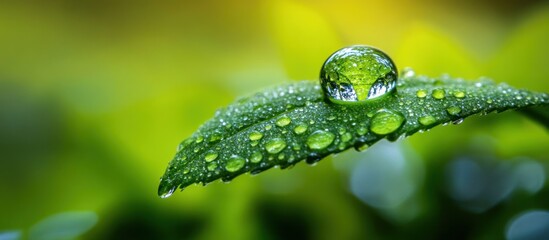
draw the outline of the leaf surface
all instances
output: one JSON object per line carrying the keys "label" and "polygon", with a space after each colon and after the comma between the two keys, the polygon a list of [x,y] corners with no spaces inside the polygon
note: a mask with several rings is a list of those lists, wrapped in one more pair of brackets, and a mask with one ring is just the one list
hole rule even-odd
{"label": "leaf surface", "polygon": [[241,99],[223,109],[218,110],[213,118],[200,127],[193,135],[181,143],[174,158],[169,164],[159,186],[158,194],[163,197],[168,197],[177,189],[196,183],[205,184],[221,178],[225,182],[241,174],[248,172],[255,174],[273,167],[286,168],[304,160],[311,164],[330,154],[340,152],[352,147],[362,150],[382,139],[395,140],[438,125],[452,122],[458,123],[468,116],[515,109],[520,110],[547,126],[549,121],[549,94],[515,89],[505,84],[496,84],[489,80],[467,81],[448,77],[430,78],[423,76],[414,76],[399,79],[397,91],[377,99],[359,104],[340,105],[326,101],[320,87],[317,82],[305,81],[274,87]]}

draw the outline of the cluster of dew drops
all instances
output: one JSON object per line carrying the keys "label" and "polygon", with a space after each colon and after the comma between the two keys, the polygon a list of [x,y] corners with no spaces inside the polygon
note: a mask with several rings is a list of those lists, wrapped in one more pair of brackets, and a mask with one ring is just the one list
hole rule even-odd
{"label": "cluster of dew drops", "polygon": [[[396,67],[388,55],[375,48],[362,45],[356,45],[340,49],[332,54],[323,64],[320,75],[320,87],[326,99],[334,104],[347,105],[365,104],[394,93],[396,89],[402,82],[397,83],[398,75]],[[367,113],[371,120],[369,128],[371,132],[381,136],[393,133],[403,125],[406,119],[402,113],[393,110],[381,109],[373,113]],[[307,137],[305,144],[310,150],[323,150],[330,146],[336,138],[336,134],[329,131],[320,129],[311,132]],[[232,173],[242,170],[248,161],[254,164],[262,163],[263,157],[261,151],[257,150],[249,153],[248,159],[235,155],[230,156],[225,162],[223,167],[225,171]],[[450,95],[459,101],[467,96],[466,91],[456,90],[448,92],[443,89],[435,89],[430,92],[423,89],[418,89],[416,95],[420,103],[429,96],[434,99],[441,100]],[[281,152],[289,145],[283,138],[275,137],[265,141],[264,150],[272,157],[278,155],[279,161],[287,157]],[[204,156],[208,172],[218,172],[219,168],[217,161],[219,154],[215,151],[207,151]],[[417,118],[418,123],[426,127],[436,124],[439,120],[437,116],[430,115],[414,116],[413,108],[409,108],[408,116],[412,118]],[[446,108],[446,113],[455,117],[451,123],[458,124],[464,120],[458,117],[463,110],[458,106],[450,106]],[[265,135],[258,131],[252,131],[248,137],[254,148]],[[304,122],[294,124],[293,131],[296,135],[302,135],[308,131],[308,124]],[[275,125],[282,128],[292,124],[292,119],[287,116],[281,116],[275,121]],[[410,79],[416,75],[411,68],[405,68],[401,74],[402,79]],[[352,136],[349,132],[341,132],[340,140],[344,143],[351,140]],[[513,89],[505,85],[499,85],[503,93],[512,93]],[[481,87],[485,84],[491,84],[490,80],[482,80],[476,83],[476,87]],[[164,198],[170,196],[176,188],[175,187],[160,195]],[[363,135],[368,131],[364,126],[357,129],[359,135]],[[517,100],[531,97],[515,92]],[[500,99],[483,99],[486,103],[491,104],[496,101],[504,101]],[[401,101],[400,105],[412,105],[417,103]],[[368,144],[364,144],[356,149],[361,151],[367,148]],[[203,141],[202,136],[194,140],[198,143]],[[294,162],[293,156],[289,156],[287,161]],[[269,130],[273,126],[268,124],[264,130]],[[189,169],[184,169],[183,174],[189,173]],[[535,102],[540,99],[530,99]],[[220,136],[218,136],[214,141],[219,140]]]}

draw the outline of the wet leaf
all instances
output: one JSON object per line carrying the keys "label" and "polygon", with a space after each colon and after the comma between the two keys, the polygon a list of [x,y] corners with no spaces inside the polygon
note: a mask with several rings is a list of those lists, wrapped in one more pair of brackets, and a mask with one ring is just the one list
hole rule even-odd
{"label": "wet leaf", "polygon": [[462,122],[464,118],[476,114],[484,114],[512,109],[523,110],[540,122],[549,122],[548,106],[549,98],[547,94],[515,89],[505,84],[496,84],[489,80],[467,81],[447,77],[431,78],[420,76],[410,76],[399,79],[396,93],[365,102],[353,104],[336,104],[325,100],[322,90],[317,82],[306,81],[278,86],[239,100],[225,108],[217,111],[214,117],[198,129],[192,136],[181,143],[174,158],[169,164],[159,186],[158,194],[163,197],[168,197],[178,188],[183,188],[194,183],[206,184],[217,179],[228,181],[241,174],[248,172],[255,174],[273,167],[287,168],[303,160],[313,164],[329,154],[340,152],[352,147],[362,150],[382,139],[395,140],[402,136],[408,136],[441,124]]}

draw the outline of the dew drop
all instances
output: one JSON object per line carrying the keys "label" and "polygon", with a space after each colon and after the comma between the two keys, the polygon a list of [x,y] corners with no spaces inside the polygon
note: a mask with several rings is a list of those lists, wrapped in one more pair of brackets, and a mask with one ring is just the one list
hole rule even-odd
{"label": "dew drop", "polygon": [[302,123],[298,124],[294,129],[294,132],[299,135],[299,134],[303,134],[308,128],[308,125],[304,123]]}
{"label": "dew drop", "polygon": [[422,89],[421,89],[416,92],[416,96],[419,98],[425,98],[427,95],[427,91]]}
{"label": "dew drop", "polygon": [[432,116],[428,115],[426,116],[420,117],[418,120],[420,124],[425,125],[423,126],[428,126],[434,124],[436,122],[436,118]]}
{"label": "dew drop", "polygon": [[328,115],[327,120],[331,121],[336,119],[336,117],[332,115],[330,116],[329,117]]}
{"label": "dew drop", "polygon": [[393,91],[395,88],[398,75],[395,64],[386,54],[376,48],[360,45],[356,45],[341,49],[332,54],[325,62],[322,67],[320,75],[320,83],[325,95],[330,101],[338,103],[353,102],[357,102],[377,98]]}
{"label": "dew drop", "polygon": [[290,118],[286,116],[283,116],[281,117],[277,120],[275,124],[280,127],[282,127],[286,126],[291,123],[291,119]]}
{"label": "dew drop", "polygon": [[210,162],[216,159],[217,159],[218,155],[216,152],[210,152],[205,155],[205,160],[206,162]]}
{"label": "dew drop", "polygon": [[204,139],[204,137],[200,135],[200,136],[197,137],[195,141],[197,143],[201,143]]}
{"label": "dew drop", "polygon": [[209,139],[210,142],[215,142],[221,140],[222,136],[216,133],[212,135],[211,135]]}
{"label": "dew drop", "polygon": [[261,139],[263,136],[264,135],[260,132],[251,132],[249,135],[249,139],[252,141],[256,141]]}
{"label": "dew drop", "polygon": [[211,164],[210,162],[207,166],[207,170],[210,171],[214,171],[216,170],[218,165],[216,164],[218,163],[213,162]]}
{"label": "dew drop", "polygon": [[175,191],[177,188],[177,186],[173,186],[173,187],[168,190],[168,191],[161,194],[160,197],[163,198],[167,198],[171,196]]}
{"label": "dew drop", "polygon": [[385,135],[393,132],[400,128],[403,124],[405,120],[402,114],[392,111],[384,109],[380,111],[374,115],[371,121],[370,130],[375,133],[379,135]]}
{"label": "dew drop", "polygon": [[454,115],[454,116],[459,114],[460,112],[461,114],[462,109],[460,107],[454,106],[452,107],[450,107],[446,109],[448,113],[448,114],[453,115]]}
{"label": "dew drop", "polygon": [[318,130],[309,135],[309,136],[306,141],[306,143],[310,149],[319,150],[323,149],[327,147],[334,141],[335,137],[336,136],[332,133],[327,131],[322,130]]}
{"label": "dew drop", "polygon": [[457,90],[453,92],[453,96],[457,98],[464,98],[465,96],[465,92]]}
{"label": "dew drop", "polygon": [[445,91],[442,89],[435,89],[434,91],[433,89],[432,96],[434,99],[438,99],[439,100],[444,99],[445,95]]}
{"label": "dew drop", "polygon": [[241,169],[245,164],[245,159],[239,156],[235,155],[232,155],[227,161],[225,167],[226,170],[230,172],[235,172]]}
{"label": "dew drop", "polygon": [[259,141],[252,141],[251,143],[250,141],[250,146],[254,147],[258,145],[259,143]]}
{"label": "dew drop", "polygon": [[367,128],[362,126],[357,129],[357,134],[363,136],[361,135],[365,135],[367,132]]}
{"label": "dew drop", "polygon": [[341,137],[341,141],[343,142],[347,142],[351,140],[352,138],[352,134],[351,134],[348,132],[344,133]]}
{"label": "dew drop", "polygon": [[272,127],[273,126],[269,124],[265,126],[265,130],[270,130]]}
{"label": "dew drop", "polygon": [[274,154],[281,152],[286,146],[286,142],[283,139],[279,138],[275,138],[266,142],[265,146],[265,150],[269,153]]}
{"label": "dew drop", "polygon": [[257,163],[261,161],[263,157],[263,156],[260,151],[255,151],[250,157],[250,161],[253,163]]}

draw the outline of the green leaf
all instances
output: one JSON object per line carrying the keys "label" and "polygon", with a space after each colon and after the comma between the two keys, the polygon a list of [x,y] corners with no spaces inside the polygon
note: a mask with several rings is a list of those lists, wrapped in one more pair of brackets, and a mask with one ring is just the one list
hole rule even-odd
{"label": "green leaf", "polygon": [[[306,81],[278,86],[239,100],[225,108],[217,111],[212,119],[199,128],[192,136],[181,143],[174,158],[170,163],[160,183],[158,194],[166,198],[178,188],[183,188],[194,183],[206,184],[220,178],[226,182],[241,174],[248,172],[255,174],[273,167],[287,168],[303,160],[313,164],[329,154],[340,152],[352,147],[362,150],[384,138],[392,141],[438,125],[452,122],[458,123],[468,116],[512,109],[522,109],[547,125],[548,117],[549,95],[525,90],[517,90],[505,84],[495,84],[489,80],[467,81],[445,77],[435,79],[422,76],[399,79],[396,93],[362,104],[342,105],[327,102],[317,82]],[[536,105],[538,110],[531,110]]]}

